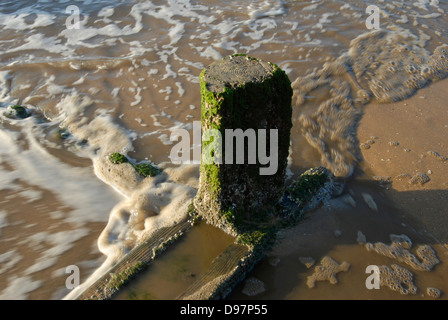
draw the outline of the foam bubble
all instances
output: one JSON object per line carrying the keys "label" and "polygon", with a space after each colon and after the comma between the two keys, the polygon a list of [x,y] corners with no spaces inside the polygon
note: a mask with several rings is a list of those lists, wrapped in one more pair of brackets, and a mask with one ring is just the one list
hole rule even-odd
{"label": "foam bubble", "polygon": [[1,229],[6,226],[8,225],[7,216],[7,212],[2,210],[0,212],[0,236],[1,234]]}
{"label": "foam bubble", "polygon": [[314,289],[316,281],[328,281],[332,284],[338,284],[337,274],[341,272],[347,272],[351,265],[347,262],[343,262],[340,264],[331,258],[326,256],[321,259],[320,264],[314,268],[314,273],[310,276],[307,277],[307,286]]}
{"label": "foam bubble", "polygon": [[58,260],[59,256],[66,252],[74,247],[74,243],[78,240],[84,237],[89,234],[89,230],[86,228],[79,228],[74,230],[67,230],[53,233],[43,232],[41,234],[43,237],[39,240],[32,236],[30,238],[35,240],[44,242],[51,247],[43,251],[33,264],[24,271],[24,274],[27,275],[46,269],[54,265]]}
{"label": "foam bubble", "polygon": [[[422,245],[417,248],[416,253],[417,257],[413,254],[410,251],[412,244],[411,240],[405,235],[394,235],[390,235],[391,244],[389,245],[379,242],[373,244],[369,243],[365,244],[368,251],[373,251],[385,256],[396,259],[399,262],[406,263],[414,269],[418,271],[431,271],[435,265],[439,264],[440,262],[436,255],[435,251],[428,245]],[[420,260],[416,258],[420,258]]]}
{"label": "foam bubble", "polygon": [[286,14],[286,10],[282,1],[256,0],[258,1],[252,1],[248,7],[248,14],[251,19],[261,19],[261,18],[277,16]]}
{"label": "foam bubble", "polygon": [[1,265],[0,270],[0,274],[4,273],[8,270],[14,267],[17,263],[23,259],[23,256],[19,254],[17,250],[13,249],[1,254],[0,255],[0,263]]}
{"label": "foam bubble", "polygon": [[60,40],[55,35],[54,37],[50,36],[46,36],[40,33],[36,33],[28,36],[23,45],[13,48],[8,49],[9,53],[13,52],[17,52],[31,50],[44,50],[51,53],[58,53],[63,55],[68,56],[74,55],[74,50],[64,45],[60,44]]}
{"label": "foam bubble", "polygon": [[[156,177],[142,179],[132,173],[133,169],[125,164],[118,165],[128,172],[118,177],[114,170],[110,171],[101,167],[109,164],[96,162],[97,172],[101,171],[104,180],[122,190],[126,195],[126,200],[122,201],[112,210],[106,227],[100,236],[98,242],[100,251],[107,255],[109,260],[115,261],[125,254],[143,239],[160,228],[170,226],[179,222],[186,218],[187,208],[190,202],[196,193],[196,189],[170,180],[170,176],[176,171],[171,170],[170,174],[164,172]],[[177,174],[183,175],[182,170],[188,174],[188,167],[184,166],[177,169]]]}
{"label": "foam bubble", "polygon": [[417,293],[417,288],[413,282],[413,276],[411,272],[405,268],[396,264],[392,264],[391,267],[385,266],[379,266],[380,274],[380,286],[388,286],[391,290],[396,291],[404,295],[412,294],[413,295]]}
{"label": "foam bubble", "polygon": [[32,13],[28,13],[8,14],[0,13],[0,24],[3,28],[8,29],[19,31],[30,30],[35,29],[41,27],[46,27],[54,24],[56,16],[50,14],[40,13],[35,14],[34,20],[32,23],[28,23],[25,21]]}
{"label": "foam bubble", "polygon": [[[29,144],[29,150],[23,150],[16,144],[16,140],[5,131],[0,131],[0,135],[2,142],[2,148],[6,160],[15,170],[9,173],[2,171],[2,178],[5,177],[5,181],[12,181],[19,179],[33,185],[49,190],[70,207],[74,209],[67,221],[70,221],[76,224],[91,221],[104,221],[107,216],[107,206],[116,201],[118,198],[105,188],[101,184],[92,174],[91,170],[87,168],[79,168],[71,167],[61,162],[48,153],[35,139],[31,132],[27,132],[27,140]],[[1,188],[8,188],[8,185],[2,183]],[[93,193],[88,194],[84,190],[92,190]]]}
{"label": "foam bubble", "polygon": [[112,7],[104,7],[98,12],[98,16],[101,17],[107,18],[113,15],[115,11],[116,10]]}
{"label": "foam bubble", "polygon": [[245,280],[244,284],[244,288],[242,289],[242,293],[248,296],[255,296],[260,294],[266,291],[264,282],[258,279],[252,277]]}

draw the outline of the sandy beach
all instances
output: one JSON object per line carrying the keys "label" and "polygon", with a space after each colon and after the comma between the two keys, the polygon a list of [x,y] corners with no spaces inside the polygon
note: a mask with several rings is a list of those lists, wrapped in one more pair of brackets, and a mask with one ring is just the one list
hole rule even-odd
{"label": "sandy beach", "polygon": [[[353,178],[348,181],[343,195],[327,202],[319,209],[306,215],[300,224],[284,231],[276,244],[263,262],[247,278],[263,280],[264,286],[253,299],[400,299],[435,299],[428,294],[427,288],[436,287],[442,293],[439,299],[447,299],[448,282],[446,264],[448,260],[447,229],[448,188],[447,183],[448,163],[428,152],[433,151],[442,156],[448,153],[447,143],[448,119],[446,108],[448,80],[442,80],[418,91],[414,96],[401,102],[384,104],[372,103],[366,106],[357,131],[359,142],[370,145],[361,147],[363,158]],[[422,259],[415,253],[418,246],[429,245],[435,252],[440,262],[430,271],[415,271],[401,261],[367,250],[366,243],[378,243],[391,244],[390,234],[409,236],[413,244],[408,250],[418,260]],[[413,275],[413,280],[417,290],[416,294],[403,294],[385,286],[378,290],[367,290],[365,283],[368,276],[365,271],[369,265],[390,266],[395,264],[407,268]],[[330,283],[328,279],[316,282],[312,289],[306,284],[324,257],[329,257],[340,265],[346,262],[350,266],[347,271],[335,271],[337,283]],[[229,299],[250,298],[242,293],[246,283],[242,283],[233,292]],[[430,180],[423,179],[411,179],[418,173],[424,173]]]}
{"label": "sandy beach", "polygon": [[[391,182],[389,194],[396,204],[400,206],[420,223],[423,230],[445,245],[448,243],[448,231],[446,227],[448,223],[448,162],[445,158],[448,154],[448,114],[447,110],[448,92],[448,80],[444,79],[418,91],[413,98],[393,104],[371,104],[366,109],[358,131],[358,137],[361,143],[370,140],[372,136],[378,137],[370,148],[362,151],[363,159],[362,170],[371,177],[390,177]],[[410,183],[408,176],[413,176],[419,173],[423,173],[430,179],[426,184]]]}
{"label": "sandy beach", "polygon": [[[174,141],[169,138],[177,128],[191,132],[195,121],[201,120],[200,72],[208,65],[227,56],[242,53],[277,64],[290,78],[294,94],[288,179],[312,167],[323,166],[347,182],[343,195],[308,213],[297,226],[283,231],[276,246],[229,297],[241,299],[370,299],[431,298],[427,288],[438,288],[445,300],[448,290],[446,271],[448,187],[448,121],[446,109],[448,80],[437,80],[448,76],[447,4],[441,1],[377,1],[381,30],[371,30],[366,23],[372,18],[366,10],[371,1],[326,1],[256,0],[231,2],[207,1],[100,0],[75,2],[76,11],[67,1],[37,1],[0,2],[0,299],[62,299],[74,291],[66,285],[68,266],[79,266],[81,284],[138,245],[144,238],[160,229],[177,223],[199,184],[198,174],[187,165],[168,169]],[[407,268],[417,289],[416,294],[403,295],[384,286],[384,290],[366,290],[366,268],[371,265],[383,266],[390,275],[393,265]],[[150,279],[151,296],[142,291],[142,297],[168,297],[192,280],[191,276],[165,286],[156,275]],[[314,270],[322,262],[339,271],[330,281],[316,281],[312,289]],[[163,174],[147,178],[134,170],[137,164],[163,168]],[[400,259],[393,259],[377,252],[391,244],[399,247]],[[118,168],[109,158],[111,154],[120,153],[130,162]],[[246,284],[261,288],[262,293],[250,297],[241,292]],[[179,260],[164,260],[171,270],[186,273]],[[203,240],[193,238],[181,251],[190,252]],[[414,270],[412,257],[430,271]],[[216,247],[221,243],[205,235]],[[427,255],[434,250],[438,262]],[[392,104],[375,101],[401,101]]]}

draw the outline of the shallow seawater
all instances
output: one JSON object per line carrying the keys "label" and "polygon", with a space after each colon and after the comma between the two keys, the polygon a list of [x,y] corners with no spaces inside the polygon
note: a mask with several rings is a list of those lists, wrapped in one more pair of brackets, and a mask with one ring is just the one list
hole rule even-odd
{"label": "shallow seawater", "polygon": [[170,300],[175,299],[191,286],[210,266],[213,260],[218,256],[231,244],[235,241],[235,238],[214,227],[204,223],[199,223],[186,233],[182,238],[159,257],[143,272],[139,275],[119,292],[113,299],[124,300],[134,299],[141,300]]}
{"label": "shallow seawater", "polygon": [[[205,66],[230,54],[245,53],[277,64],[288,74],[295,90],[290,170],[292,176],[311,166],[325,165],[338,176],[350,177],[358,160],[359,152],[355,129],[365,104],[372,101],[384,102],[405,99],[422,87],[447,75],[447,3],[436,1],[291,1],[283,0],[229,1],[225,2],[182,0],[158,1],[77,1],[75,9],[66,1],[18,1],[0,2],[0,299],[61,299],[71,292],[66,287],[66,266],[78,265],[82,284],[101,267],[116,261],[154,230],[183,219],[182,212],[194,196],[198,185],[197,167],[190,165],[177,167],[170,166],[171,132],[179,127],[192,131],[194,121],[199,121],[201,104],[198,75]],[[143,179],[127,171],[119,172],[111,167],[107,156],[114,152],[121,152],[134,162],[150,162],[164,169],[160,177]],[[370,4],[380,8],[380,31],[368,30],[365,23],[369,15],[365,10]],[[9,105],[24,105],[30,113],[26,119],[13,119],[6,116]]]}

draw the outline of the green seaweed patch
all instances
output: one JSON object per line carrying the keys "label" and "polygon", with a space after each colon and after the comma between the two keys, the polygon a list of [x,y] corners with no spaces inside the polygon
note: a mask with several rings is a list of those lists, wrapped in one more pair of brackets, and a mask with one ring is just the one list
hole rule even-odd
{"label": "green seaweed patch", "polygon": [[294,183],[288,187],[286,191],[288,195],[289,200],[294,202],[301,206],[310,201],[317,192],[328,182],[330,178],[328,170],[324,168],[320,167],[319,168],[311,169],[300,175]]}
{"label": "green seaweed patch", "polygon": [[6,117],[14,119],[20,118],[18,119],[24,119],[30,116],[30,115],[29,111],[25,107],[18,105],[8,106],[6,113]]}
{"label": "green seaweed patch", "polygon": [[267,234],[267,233],[260,230],[253,230],[255,231],[251,231],[244,233],[240,234],[237,238],[236,241],[238,244],[242,244],[246,245],[253,246],[260,242]]}
{"label": "green seaweed patch", "polygon": [[153,177],[160,173],[160,170],[156,167],[148,163],[141,163],[139,164],[132,164],[136,171],[143,177],[149,177],[147,176]]}
{"label": "green seaweed patch", "polygon": [[275,224],[275,212],[268,210],[264,210],[260,209],[256,211],[249,212],[241,208],[230,208],[222,211],[222,215],[230,226],[238,232],[245,232],[254,228],[254,226],[259,226],[261,225],[266,226],[270,226]]}
{"label": "green seaweed patch", "polygon": [[109,156],[109,160],[114,164],[120,164],[129,162],[128,158],[125,156],[119,153],[113,153]]}
{"label": "green seaweed patch", "polygon": [[263,217],[258,220],[254,219],[247,220],[242,210],[228,210],[223,212],[224,217],[226,217],[227,221],[236,232],[237,236],[236,243],[248,246],[252,250],[265,250],[273,243],[276,238],[276,234],[280,230],[281,226],[277,221],[274,214],[272,214],[268,217]]}
{"label": "green seaweed patch", "polygon": [[[237,224],[239,224],[237,220],[240,216],[240,215],[235,213],[234,210],[230,209],[229,209],[222,211],[222,214],[225,219],[229,224],[233,226]],[[238,220],[240,220],[239,218]]]}
{"label": "green seaweed patch", "polygon": [[143,261],[139,261],[134,264],[126,268],[123,272],[117,273],[112,274],[111,278],[106,286],[106,289],[113,290],[118,290],[126,284],[147,266]]}
{"label": "green seaweed patch", "polygon": [[[260,209],[256,211],[246,211],[241,208],[229,208],[221,211],[221,214],[224,219],[226,226],[230,229],[232,233],[239,235],[244,235],[241,241],[248,242],[244,244],[255,244],[255,241],[257,232],[268,233],[272,236],[276,233],[276,229],[280,226],[281,218],[279,214],[283,213],[283,207],[279,204],[266,210]],[[245,241],[244,239],[249,240],[249,238],[253,240],[249,241]]]}
{"label": "green seaweed patch", "polygon": [[142,163],[134,164],[136,163],[131,163],[127,157],[122,154],[118,153],[113,153],[109,156],[109,160],[114,164],[130,163],[139,174],[141,176],[145,178],[149,176],[152,177],[156,176],[160,173],[160,169],[153,165],[149,163]]}
{"label": "green seaweed patch", "polygon": [[274,242],[279,229],[273,225],[272,227],[264,229],[256,229],[240,233],[234,243],[245,245],[252,249],[254,251],[258,251],[262,252],[267,250]]}

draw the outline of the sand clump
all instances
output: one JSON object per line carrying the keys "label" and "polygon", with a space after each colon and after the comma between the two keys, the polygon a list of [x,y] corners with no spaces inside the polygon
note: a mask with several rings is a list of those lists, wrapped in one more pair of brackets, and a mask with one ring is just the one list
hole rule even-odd
{"label": "sand clump", "polygon": [[365,143],[361,143],[359,147],[362,149],[366,149],[367,150],[371,148],[371,146],[369,144]]}
{"label": "sand clump", "polygon": [[389,146],[396,147],[394,146],[398,146],[401,144],[399,142],[395,141],[390,141],[389,144]]}
{"label": "sand clump", "polygon": [[395,180],[403,181],[407,181],[409,184],[414,185],[419,185],[421,186],[431,181],[431,178],[427,175],[433,173],[432,170],[428,170],[427,173],[419,172],[413,175],[413,176],[407,173],[402,173],[394,177]]}
{"label": "sand clump", "polygon": [[376,141],[372,138],[360,144],[360,148],[362,149],[366,149],[366,150],[370,149],[372,145],[376,143]]}
{"label": "sand clump", "polygon": [[439,264],[440,262],[436,255],[435,251],[428,245],[422,245],[417,248],[416,253],[417,257],[409,251],[412,246],[412,241],[405,235],[390,235],[391,242],[390,246],[381,242],[373,243],[366,243],[366,249],[396,260],[396,261],[404,263],[418,271],[431,271],[435,265]]}
{"label": "sand clump", "polygon": [[391,290],[396,291],[404,295],[415,294],[417,293],[417,288],[413,282],[413,276],[411,272],[405,268],[395,264],[392,264],[390,269],[388,266],[379,266],[380,286],[388,286]]}
{"label": "sand clump", "polygon": [[430,287],[428,288],[427,289],[426,294],[431,297],[437,299],[441,297],[442,293],[439,289],[431,287]]}
{"label": "sand clump", "polygon": [[428,155],[433,157],[437,159],[437,160],[444,161],[448,161],[448,157],[440,155],[440,154],[432,150],[427,152]]}
{"label": "sand clump", "polygon": [[248,296],[255,296],[260,294],[266,291],[264,282],[258,279],[251,277],[253,278],[250,278],[246,279],[244,287],[242,290],[242,293]]}
{"label": "sand clump", "polygon": [[417,172],[409,181],[409,183],[415,185],[422,185],[427,183],[431,180],[427,174],[421,172]]}
{"label": "sand clump", "polygon": [[373,180],[377,182],[378,182],[379,185],[384,187],[390,185],[392,182],[392,177],[388,176],[373,176]]}
{"label": "sand clump", "polygon": [[314,288],[316,281],[328,281],[332,284],[338,283],[337,274],[341,272],[347,272],[351,265],[347,262],[343,262],[340,264],[331,258],[326,256],[321,259],[320,265],[316,266],[312,275],[307,277],[307,281],[306,283],[309,288]]}
{"label": "sand clump", "polygon": [[[415,269],[421,271],[429,271],[439,262],[434,252],[429,246],[420,246],[417,250],[417,254],[421,261],[418,260],[409,250],[412,246],[412,242],[409,236],[390,234],[391,246],[380,242],[374,244],[366,242],[366,236],[360,231],[358,231],[357,243],[365,246],[368,251],[373,251],[402,263],[406,263]],[[390,267],[385,265],[378,266],[379,270],[380,287],[387,287],[394,291],[398,292],[403,295],[416,295],[418,288],[413,282],[413,273],[404,267],[393,263]]]}

